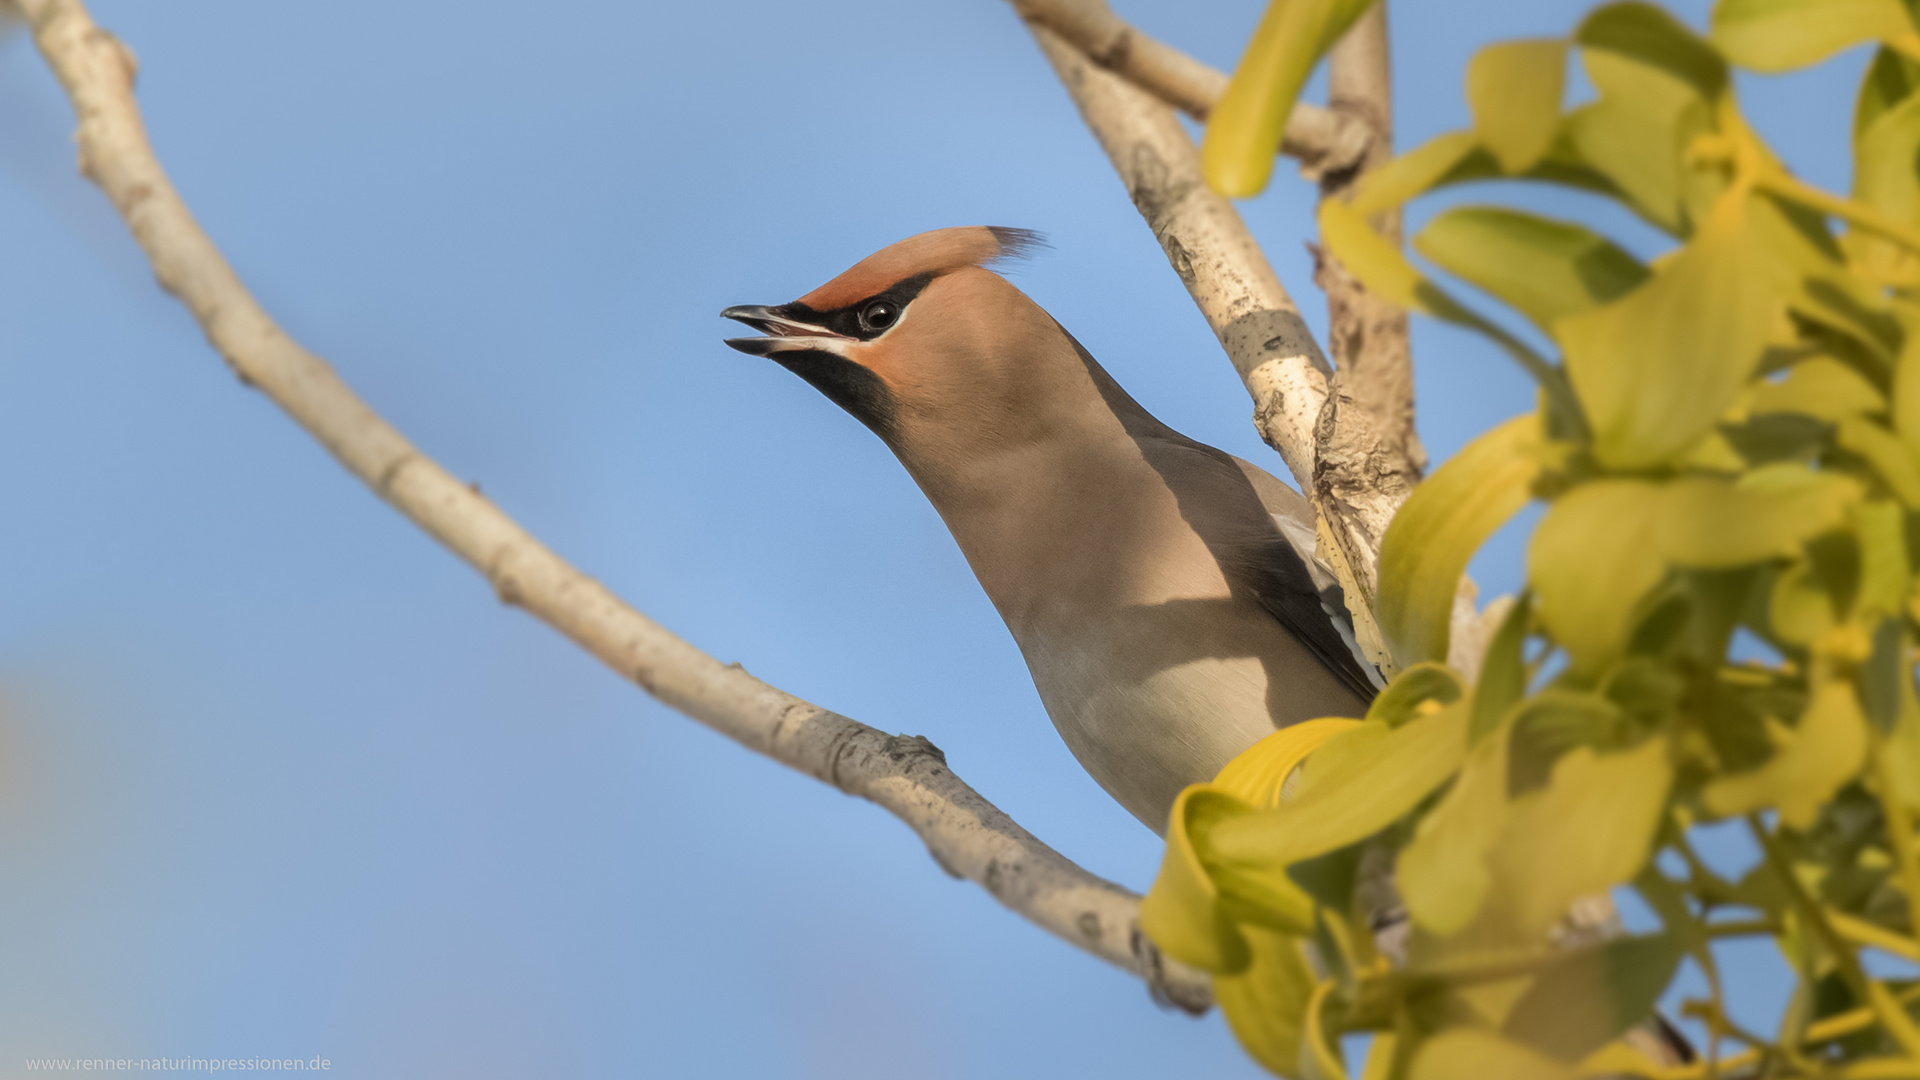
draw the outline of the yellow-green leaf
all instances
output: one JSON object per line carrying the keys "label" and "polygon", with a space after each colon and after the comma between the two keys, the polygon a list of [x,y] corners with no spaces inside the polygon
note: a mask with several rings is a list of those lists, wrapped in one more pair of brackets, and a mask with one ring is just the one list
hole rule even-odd
{"label": "yellow-green leaf", "polygon": [[1602,480],[1579,486],[1555,502],[1536,532],[1529,551],[1529,578],[1537,593],[1539,617],[1570,654],[1577,671],[1596,672],[1621,653],[1640,602],[1672,566],[1720,570],[1798,554],[1806,540],[1842,526],[1862,493],[1859,483],[1844,474],[1814,471],[1796,463],[1778,463],[1751,470],[1734,482],[1709,477],[1685,477],[1664,483],[1638,480]]}
{"label": "yellow-green leaf", "polygon": [[1478,145],[1475,135],[1467,130],[1442,134],[1404,154],[1399,155],[1363,177],[1355,189],[1350,206],[1358,217],[1367,218],[1394,208],[1432,188],[1457,167]]}
{"label": "yellow-green leaf", "polygon": [[[1856,678],[1864,716],[1877,734],[1889,734],[1897,728],[1904,695],[1912,685],[1914,676],[1912,644],[1907,634],[1904,620],[1896,615],[1886,615],[1883,610],[1862,612],[1868,618],[1879,615],[1871,640],[1871,650],[1866,662],[1857,669]],[[1868,608],[1863,597],[1856,607]]]}
{"label": "yellow-green leaf", "polygon": [[1493,856],[1501,886],[1499,903],[1522,935],[1541,940],[1578,899],[1602,892],[1635,876],[1648,858],[1655,833],[1664,815],[1673,773],[1666,736],[1657,734],[1630,751],[1600,755],[1584,745],[1569,752],[1556,761],[1547,787],[1512,802],[1508,812],[1509,824]]}
{"label": "yellow-green leaf", "polygon": [[1722,430],[1709,432],[1675,459],[1675,466],[1678,470],[1710,473],[1735,474],[1744,470],[1748,465],[1748,459],[1735,449]]}
{"label": "yellow-green leaf", "polygon": [[1545,330],[1558,320],[1609,303],[1644,282],[1650,274],[1641,263],[1602,236],[1583,227],[1514,210],[1495,207],[1459,207],[1438,215],[1414,240],[1415,249],[1441,267],[1510,304]]}
{"label": "yellow-green leaf", "polygon": [[1856,139],[1881,116],[1920,89],[1920,63],[1883,46],[1876,53],[1863,79],[1856,107],[1853,133]]}
{"label": "yellow-green leaf", "polygon": [[1713,47],[1661,6],[1639,0],[1604,4],[1585,17],[1575,34],[1575,40],[1584,50],[1626,57],[1685,82],[1696,95],[1710,99],[1724,92],[1728,82],[1727,64]]}
{"label": "yellow-green leaf", "polygon": [[1510,604],[1484,654],[1480,673],[1474,687],[1469,738],[1475,743],[1496,730],[1509,710],[1526,695],[1529,673],[1524,654],[1525,643],[1531,628],[1532,602],[1530,595],[1524,593]]}
{"label": "yellow-green leaf", "polygon": [[1207,785],[1191,785],[1176,798],[1160,870],[1141,906],[1140,925],[1152,941],[1164,952],[1190,965],[1214,972],[1237,972],[1245,969],[1251,956],[1245,936],[1221,910],[1218,893],[1196,847],[1196,834],[1203,835],[1220,822],[1251,811],[1246,804]]}
{"label": "yellow-green leaf", "polygon": [[1751,390],[1749,412],[1754,415],[1784,412],[1798,413],[1833,422],[1850,415],[1885,413],[1888,408],[1887,400],[1874,385],[1847,364],[1830,356],[1814,356],[1790,366],[1782,382],[1761,382]]}
{"label": "yellow-green leaf", "polygon": [[1285,783],[1294,770],[1312,752],[1334,736],[1358,726],[1361,721],[1339,718],[1321,718],[1294,724],[1268,735],[1229,762],[1213,780],[1211,785],[1259,809],[1268,809],[1279,805]]}
{"label": "yellow-green leaf", "polygon": [[1866,460],[1891,492],[1909,507],[1920,508],[1920,461],[1908,443],[1877,423],[1861,415],[1842,417],[1836,429],[1836,440],[1839,446]]}
{"label": "yellow-green leaf", "polygon": [[1602,1047],[1579,1063],[1579,1075],[1583,1077],[1639,1077],[1657,1075],[1661,1067],[1646,1055],[1629,1046],[1625,1040],[1617,1040]]}
{"label": "yellow-green leaf", "polygon": [[[1855,139],[1854,199],[1888,221],[1909,225],[1920,224],[1920,179],[1913,164],[1920,149],[1920,96],[1911,96],[1880,114]],[[1868,272],[1879,279],[1910,284],[1920,272],[1920,260],[1894,241],[1857,229],[1846,238],[1847,248]]]}
{"label": "yellow-green leaf", "polygon": [[[1656,73],[1647,77],[1651,85],[1632,98],[1617,92],[1572,110],[1565,121],[1567,136],[1580,159],[1601,174],[1625,195],[1629,204],[1669,232],[1682,232],[1685,222],[1681,208],[1683,162],[1677,145],[1707,129],[1706,110],[1681,84]],[[1588,58],[1585,64],[1590,77],[1618,84],[1626,81],[1626,74],[1612,74],[1613,68],[1636,74],[1641,68],[1626,61]]]}
{"label": "yellow-green leaf", "polygon": [[1336,199],[1322,200],[1318,214],[1322,240],[1349,270],[1364,283],[1368,290],[1400,307],[1433,314],[1429,307],[1426,281],[1418,270],[1390,243],[1378,234],[1353,207]]}
{"label": "yellow-green leaf", "polygon": [[1557,39],[1504,42],[1482,48],[1469,63],[1466,79],[1467,96],[1479,140],[1510,175],[1525,172],[1540,160],[1551,146],[1558,124],[1564,84],[1566,42]]}
{"label": "yellow-green leaf", "polygon": [[1842,474],[1813,471],[1800,464],[1781,462],[1752,470],[1733,483],[1707,478],[1683,478],[1662,486],[1657,545],[1669,561],[1678,565],[1707,569],[1735,567],[1772,558],[1793,556],[1807,539],[1843,525],[1853,504],[1862,496],[1859,484]]}
{"label": "yellow-green leaf", "polygon": [[1406,668],[1375,698],[1368,710],[1367,719],[1383,721],[1390,727],[1395,727],[1457,701],[1462,696],[1463,688],[1457,675],[1443,664],[1435,662],[1422,662]]}
{"label": "yellow-green leaf", "polygon": [[1910,676],[1900,681],[1898,711],[1893,731],[1876,750],[1885,756],[1893,797],[1899,798],[1911,811],[1920,811],[1920,700],[1916,696],[1913,680]]}
{"label": "yellow-green leaf", "polygon": [[1247,874],[1282,873],[1286,865],[1340,848],[1371,835],[1409,811],[1456,770],[1464,757],[1469,704],[1463,700],[1433,715],[1392,728],[1382,722],[1368,722],[1337,735],[1307,758],[1301,769],[1297,792],[1275,810],[1257,812],[1220,823],[1210,834],[1211,852]]}
{"label": "yellow-green leaf", "polygon": [[1326,50],[1370,6],[1371,0],[1272,0],[1248,45],[1223,96],[1210,112],[1202,147],[1202,169],[1211,187],[1223,194],[1240,198],[1257,194],[1268,182],[1288,117],[1309,74]]}
{"label": "yellow-green leaf", "polygon": [[1408,1080],[1575,1080],[1575,1070],[1490,1032],[1472,1028],[1456,1027],[1442,1032],[1426,1041],[1415,1056]]}
{"label": "yellow-green leaf", "polygon": [[1326,245],[1369,290],[1396,305],[1430,315],[1475,330],[1495,342],[1526,369],[1547,394],[1551,414],[1566,432],[1584,432],[1585,424],[1564,373],[1510,333],[1468,309],[1421,275],[1396,248],[1373,230],[1352,206],[1329,198],[1320,204],[1319,217],[1322,238]]}
{"label": "yellow-green leaf", "polygon": [[1339,1044],[1328,1038],[1326,1002],[1335,988],[1335,982],[1329,979],[1316,986],[1309,998],[1303,1029],[1302,1045],[1297,1064],[1297,1074],[1301,1080],[1347,1080]]}
{"label": "yellow-green leaf", "polygon": [[1661,464],[1697,441],[1734,401],[1754,373],[1783,300],[1777,275],[1760,271],[1767,265],[1767,248],[1756,230],[1749,228],[1747,198],[1735,194],[1725,199],[1693,241],[1657,268],[1651,281],[1611,304],[1559,321],[1553,331],[1565,349],[1567,371],[1593,430],[1595,457],[1612,468],[1637,469]]}
{"label": "yellow-green leaf", "polygon": [[1828,633],[1836,622],[1835,602],[1809,560],[1801,558],[1783,569],[1775,579],[1769,595],[1769,627],[1775,637],[1787,643],[1805,646],[1810,645]]}
{"label": "yellow-green leaf", "polygon": [[1297,937],[1258,927],[1244,927],[1252,958],[1246,970],[1234,975],[1216,975],[1212,981],[1214,996],[1242,1049],[1276,1075],[1291,1075],[1299,1059],[1305,1011],[1316,982],[1301,952],[1303,941]]}
{"label": "yellow-green leaf", "polygon": [[1645,216],[1673,232],[1689,231],[1698,180],[1685,154],[1695,136],[1712,129],[1712,104],[1726,87],[1726,66],[1711,47],[1657,6],[1641,3],[1617,3],[1595,10],[1576,33],[1584,68],[1601,97],[1568,116],[1565,132],[1581,160],[1613,182]]}
{"label": "yellow-green leaf", "polygon": [[1862,41],[1885,40],[1914,35],[1914,27],[1901,0],[1720,0],[1711,17],[1710,38],[1734,63],[1762,72],[1781,72],[1819,62]]}
{"label": "yellow-green leaf", "polygon": [[1837,240],[1827,224],[1826,211],[1811,204],[1804,190],[1794,189],[1785,196],[1766,194],[1751,200],[1752,224],[1770,257],[1759,267],[1774,274],[1791,310],[1839,337],[1826,334],[1835,349],[1856,346],[1868,364],[1890,365],[1901,334],[1887,296],[1879,284],[1847,269],[1845,243]]}
{"label": "yellow-green leaf", "polygon": [[1360,1080],[1392,1080],[1405,1070],[1405,1064],[1397,1061],[1398,1036],[1390,1031],[1379,1031],[1374,1033],[1367,1047],[1366,1056]]}
{"label": "yellow-green leaf", "polygon": [[1797,727],[1784,732],[1775,725],[1776,752],[1757,769],[1712,780],[1703,791],[1703,803],[1710,812],[1721,817],[1740,814],[1770,806],[1777,807],[1783,823],[1801,830],[1812,824],[1822,803],[1861,770],[1867,750],[1868,729],[1853,685],[1844,679],[1829,679],[1818,683]]}
{"label": "yellow-green leaf", "polygon": [[1461,573],[1477,548],[1529,499],[1531,485],[1538,474],[1539,420],[1531,414],[1512,419],[1476,439],[1418,486],[1391,522],[1381,544],[1378,620],[1389,645],[1403,665],[1445,660],[1453,601]]}
{"label": "yellow-green leaf", "polygon": [[1890,406],[1893,427],[1910,449],[1920,453],[1920,311],[1902,304],[1900,321],[1905,331],[1905,338],[1896,361]]}
{"label": "yellow-green leaf", "polygon": [[1432,933],[1447,936],[1464,929],[1479,912],[1493,879],[1486,856],[1499,839],[1506,820],[1508,779],[1508,732],[1504,728],[1473,745],[1457,781],[1441,802],[1423,819],[1413,840],[1398,856],[1395,879],[1414,922]]}
{"label": "yellow-green leaf", "polygon": [[1563,954],[1542,969],[1502,1025],[1507,1037],[1563,1061],[1576,1063],[1634,1025],[1647,1019],[1684,953],[1683,939],[1678,933],[1622,938]]}
{"label": "yellow-green leaf", "polygon": [[1312,900],[1284,875],[1269,875],[1250,882],[1219,863],[1209,844],[1213,826],[1235,815],[1278,805],[1288,778],[1307,755],[1340,732],[1359,726],[1360,721],[1331,718],[1300,722],[1269,735],[1228,763],[1210,784],[1190,786],[1179,796],[1172,811],[1161,869],[1142,906],[1142,929],[1169,954],[1214,972],[1242,970],[1249,959],[1246,922],[1260,923],[1271,929],[1304,932],[1311,928]]}
{"label": "yellow-green leaf", "polygon": [[[1890,501],[1877,499],[1856,504],[1854,508],[1855,530],[1860,550],[1859,584],[1856,591],[1855,610],[1863,618],[1870,619],[1897,616],[1902,612],[1912,583],[1903,511],[1900,506]],[[1903,659],[1901,669],[1909,667]]]}
{"label": "yellow-green leaf", "polygon": [[1577,672],[1597,672],[1624,650],[1636,607],[1665,574],[1668,566],[1659,542],[1666,501],[1658,484],[1634,480],[1604,480],[1581,485],[1554,501],[1532,538],[1528,553],[1528,578],[1536,594],[1536,612],[1554,638],[1566,649]]}

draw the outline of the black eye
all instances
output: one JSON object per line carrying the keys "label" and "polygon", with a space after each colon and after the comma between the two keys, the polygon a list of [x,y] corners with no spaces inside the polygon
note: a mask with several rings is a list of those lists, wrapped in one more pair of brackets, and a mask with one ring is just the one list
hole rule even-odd
{"label": "black eye", "polygon": [[890,300],[874,300],[861,309],[859,316],[862,325],[867,329],[877,331],[883,330],[894,324],[900,316],[900,308]]}

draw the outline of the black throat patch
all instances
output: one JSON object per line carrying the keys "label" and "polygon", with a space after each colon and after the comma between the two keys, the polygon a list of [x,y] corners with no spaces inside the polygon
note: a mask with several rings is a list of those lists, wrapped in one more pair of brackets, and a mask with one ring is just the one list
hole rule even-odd
{"label": "black throat patch", "polygon": [[872,371],[852,361],[829,352],[809,350],[775,352],[771,358],[809,383],[829,399],[859,420],[891,446],[895,444],[898,408],[896,400],[882,379]]}
{"label": "black throat patch", "polygon": [[[890,446],[896,445],[898,406],[886,383],[870,370],[850,360],[828,352],[811,350],[772,352],[771,358],[801,377],[880,436]],[[933,274],[921,274],[903,280],[875,295],[831,311],[819,311],[797,302],[776,309],[778,313],[802,323],[823,327],[841,335],[863,341],[873,341],[892,327],[870,329],[862,323],[859,313],[865,306],[882,299],[903,310],[933,281]]]}

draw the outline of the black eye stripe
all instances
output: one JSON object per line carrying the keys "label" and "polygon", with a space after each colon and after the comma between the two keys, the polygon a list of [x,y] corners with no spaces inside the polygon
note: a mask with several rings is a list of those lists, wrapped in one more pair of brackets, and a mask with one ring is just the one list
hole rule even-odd
{"label": "black eye stripe", "polygon": [[[922,274],[899,282],[882,292],[841,308],[823,312],[795,303],[775,310],[798,321],[824,327],[836,333],[864,341],[873,340],[898,323],[909,303],[923,291],[933,278],[933,274]],[[880,303],[891,304],[894,313],[891,319],[878,324],[861,317],[869,308]]]}

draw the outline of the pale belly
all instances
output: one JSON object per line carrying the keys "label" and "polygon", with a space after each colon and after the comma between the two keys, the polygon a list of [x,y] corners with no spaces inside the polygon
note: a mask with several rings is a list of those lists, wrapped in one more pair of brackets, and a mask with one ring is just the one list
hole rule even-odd
{"label": "pale belly", "polygon": [[[1086,771],[1119,803],[1157,833],[1164,834],[1173,800],[1185,786],[1210,780],[1232,758],[1277,728],[1270,711],[1267,665],[1254,656],[1202,656],[1159,667],[1115,666],[1103,650],[1062,644],[1028,656],[1042,700],[1059,734]],[[1139,672],[1131,677],[1114,678],[1115,670]]]}

